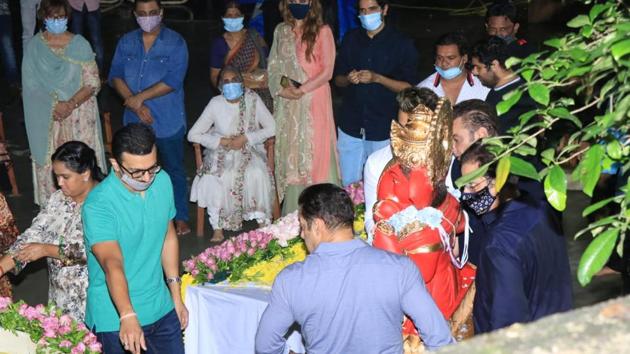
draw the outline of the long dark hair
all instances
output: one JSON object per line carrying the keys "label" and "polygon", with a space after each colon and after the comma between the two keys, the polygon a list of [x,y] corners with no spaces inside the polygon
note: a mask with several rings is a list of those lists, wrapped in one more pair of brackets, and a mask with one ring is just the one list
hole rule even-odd
{"label": "long dark hair", "polygon": [[95,154],[95,151],[86,144],[80,141],[70,141],[63,144],[53,153],[51,158],[52,162],[62,162],[67,168],[76,173],[80,174],[89,170],[92,180],[101,181],[105,176],[98,166]]}

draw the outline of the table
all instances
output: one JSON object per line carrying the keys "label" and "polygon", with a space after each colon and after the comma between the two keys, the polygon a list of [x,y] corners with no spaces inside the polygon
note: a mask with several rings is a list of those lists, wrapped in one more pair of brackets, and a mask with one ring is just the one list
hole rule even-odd
{"label": "table", "polygon": [[[189,312],[189,324],[185,332],[185,350],[187,354],[254,354],[255,337],[259,321],[268,303],[271,291],[269,287],[262,287],[254,285],[238,286],[216,284],[198,286],[189,286],[186,292],[185,303]],[[285,354],[290,350],[296,353],[306,353],[300,332],[293,331],[288,338]]]}

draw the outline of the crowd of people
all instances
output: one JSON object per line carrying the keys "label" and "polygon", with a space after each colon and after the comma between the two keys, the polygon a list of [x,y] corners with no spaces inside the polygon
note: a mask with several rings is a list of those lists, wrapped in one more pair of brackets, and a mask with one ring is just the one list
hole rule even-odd
{"label": "crowd of people", "polygon": [[[346,33],[338,47],[331,27],[324,23],[320,0],[279,0],[282,21],[275,29],[270,46],[258,32],[245,26],[245,13],[237,1],[227,1],[221,18],[225,32],[210,43],[210,85],[220,90],[188,130],[183,88],[189,61],[186,39],[163,23],[164,10],[159,0],[136,0],[132,8],[139,27],[118,39],[109,72],[105,76],[98,1],[22,0],[24,51],[21,73],[13,61],[4,59],[7,80],[21,86],[25,123],[32,160],[34,196],[41,210],[28,229],[19,234],[4,198],[0,198],[1,274],[20,271],[30,262],[47,257],[49,272],[49,297],[61,310],[86,323],[102,343],[105,353],[184,353],[181,331],[188,323],[188,313],[180,295],[178,235],[188,234],[189,200],[206,209],[216,243],[225,239],[224,230],[238,231],[249,219],[266,226],[279,216],[298,210],[302,236],[310,253],[306,260],[285,268],[274,282],[270,304],[262,316],[256,340],[257,353],[283,353],[286,332],[296,322],[300,325],[308,353],[345,353],[396,352],[421,343],[431,350],[479,334],[572,308],[571,280],[566,247],[558,217],[546,201],[540,182],[512,177],[498,189],[496,171],[492,168],[459,190],[454,181],[495,159],[481,141],[505,133],[518,126],[520,115],[537,107],[527,94],[499,119],[495,107],[505,96],[525,82],[505,63],[511,56],[524,57],[534,50],[525,40],[516,38],[519,28],[516,6],[503,0],[489,7],[485,20],[487,38],[471,47],[464,33],[443,33],[434,44],[435,72],[423,79],[417,76],[418,54],[412,40],[388,23],[388,0],[356,0],[360,27]],[[108,175],[96,96],[103,83],[112,86],[124,103],[123,127],[113,137]],[[340,186],[344,186],[364,180],[368,243],[353,238],[353,203]],[[204,148],[202,160],[189,192],[184,164],[185,139]],[[333,117],[332,84],[342,96],[341,108]],[[5,26],[7,1],[0,0],[0,25]],[[10,296],[10,283],[0,278],[0,293]],[[35,4],[42,29],[35,34]],[[81,35],[86,24],[90,32],[89,41]]]}

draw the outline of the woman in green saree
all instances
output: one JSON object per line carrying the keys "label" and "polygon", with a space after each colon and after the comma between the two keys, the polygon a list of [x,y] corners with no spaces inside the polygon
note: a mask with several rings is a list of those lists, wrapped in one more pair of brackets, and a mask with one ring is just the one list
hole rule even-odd
{"label": "woman in green saree", "polygon": [[94,54],[88,42],[81,35],[74,35],[67,31],[67,23],[70,12],[68,3],[64,0],[43,0],[38,14],[45,28],[29,41],[24,51],[22,70],[25,123],[32,160],[35,203],[43,207],[55,188],[50,160],[51,154],[62,144],[71,140],[82,141],[95,150],[99,166],[103,171],[106,167],[96,95],[100,87],[100,82]]}

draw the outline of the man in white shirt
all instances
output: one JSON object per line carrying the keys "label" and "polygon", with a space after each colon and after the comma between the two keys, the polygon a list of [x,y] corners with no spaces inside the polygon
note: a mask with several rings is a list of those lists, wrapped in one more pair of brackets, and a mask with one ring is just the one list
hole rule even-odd
{"label": "man in white shirt", "polygon": [[435,46],[435,65],[436,72],[432,74],[416,86],[421,87],[425,87],[433,91],[440,97],[447,97],[453,105],[466,100],[473,99],[478,99],[485,100],[490,88],[486,87],[470,72],[464,67],[468,60],[468,44],[466,38],[460,33],[455,32],[445,34],[438,39]]}

